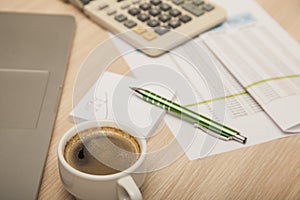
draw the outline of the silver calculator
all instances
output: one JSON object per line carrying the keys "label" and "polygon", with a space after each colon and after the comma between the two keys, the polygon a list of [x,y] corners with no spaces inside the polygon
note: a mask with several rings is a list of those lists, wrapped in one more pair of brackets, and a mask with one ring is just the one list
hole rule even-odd
{"label": "silver calculator", "polygon": [[153,57],[158,56],[187,41],[205,31],[223,22],[226,18],[226,13],[223,8],[207,0],[67,0],[71,3],[82,10],[84,14],[101,26],[115,34],[120,34],[121,38],[136,48],[148,55]]}

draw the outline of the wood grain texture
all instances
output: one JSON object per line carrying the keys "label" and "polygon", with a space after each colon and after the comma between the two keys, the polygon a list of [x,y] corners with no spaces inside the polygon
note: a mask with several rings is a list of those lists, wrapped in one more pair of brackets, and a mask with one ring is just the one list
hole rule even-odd
{"label": "wood grain texture", "polygon": [[[185,155],[163,169],[147,174],[147,178],[142,188],[142,192],[145,199],[300,199],[300,134],[262,144],[193,161],[189,161]],[[0,11],[9,11],[43,13],[60,14],[69,14],[75,16],[77,27],[60,105],[53,133],[38,199],[74,199],[64,189],[60,181],[57,166],[56,150],[59,139],[72,125],[69,121],[68,117],[73,105],[73,100],[78,101],[79,98],[93,82],[94,77],[88,74],[85,85],[77,98],[73,98],[74,86],[76,82],[77,74],[81,71],[80,66],[88,55],[97,45],[108,37],[107,32],[89,20],[75,8],[58,0],[32,0],[28,1],[20,0],[0,0]],[[299,42],[300,38],[300,0],[258,0],[259,4],[285,29]],[[168,145],[174,138],[168,129],[163,124],[161,133],[157,134],[148,141],[149,151]],[[109,70],[114,72],[125,73],[128,69],[123,60],[119,59]]]}

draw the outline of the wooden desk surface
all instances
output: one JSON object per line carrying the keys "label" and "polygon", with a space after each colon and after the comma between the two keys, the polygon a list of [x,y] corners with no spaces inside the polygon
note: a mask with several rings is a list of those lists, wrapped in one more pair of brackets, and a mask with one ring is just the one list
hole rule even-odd
{"label": "wooden desk surface", "polygon": [[[298,135],[262,144],[194,161],[190,161],[184,156],[165,168],[156,172],[148,173],[147,178],[142,188],[142,192],[145,199],[300,199],[300,135]],[[106,32],[88,19],[75,8],[58,0],[33,0],[29,1],[19,0],[0,0],[0,11],[12,11],[42,13],[69,14],[76,18],[77,28],[62,97],[51,142],[39,195],[39,199],[74,199],[64,189],[59,179],[56,152],[58,142],[63,133],[73,125],[67,119],[72,107],[72,97],[75,80],[81,64],[93,48],[107,37]],[[285,29],[299,42],[300,38],[300,0],[258,0],[259,4]],[[161,141],[170,140],[172,137],[169,131],[165,128],[165,134],[155,137],[148,142],[150,148],[159,145],[163,145]],[[114,70],[121,72],[119,68]]]}

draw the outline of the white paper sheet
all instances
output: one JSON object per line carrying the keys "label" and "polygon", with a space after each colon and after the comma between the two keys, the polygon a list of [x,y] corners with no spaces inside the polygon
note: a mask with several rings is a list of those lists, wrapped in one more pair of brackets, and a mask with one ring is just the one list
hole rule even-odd
{"label": "white paper sheet", "polygon": [[[70,114],[70,120],[76,123],[87,120],[113,120],[128,125],[128,126],[136,129],[146,137],[151,134],[156,125],[162,118],[165,112],[162,110],[149,104],[145,104],[141,99],[137,98],[129,87],[138,87],[144,84],[143,82],[127,77],[108,72],[105,72],[99,79],[90,89],[75,107]],[[145,88],[152,90],[158,91],[169,98],[174,97],[167,89],[154,85],[148,85]]]}
{"label": "white paper sheet", "polygon": [[209,33],[203,36],[205,42],[208,46],[226,66],[231,72],[270,116],[281,128],[284,132],[300,132],[300,87],[300,59],[296,56],[300,54],[300,49],[299,45],[295,45],[295,41],[291,46],[288,42],[287,36],[278,31],[276,27],[266,26],[256,23],[238,28],[218,31]]}

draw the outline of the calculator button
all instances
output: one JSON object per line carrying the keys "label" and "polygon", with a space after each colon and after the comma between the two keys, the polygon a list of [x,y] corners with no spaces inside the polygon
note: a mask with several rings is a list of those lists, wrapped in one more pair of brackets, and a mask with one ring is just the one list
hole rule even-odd
{"label": "calculator button", "polygon": [[127,18],[125,15],[121,14],[117,15],[116,15],[114,19],[118,21],[118,22],[122,22],[126,20]]}
{"label": "calculator button", "polygon": [[159,20],[162,22],[166,22],[170,20],[172,18],[168,15],[164,14],[159,16]]}
{"label": "calculator button", "polygon": [[164,3],[159,6],[162,11],[167,11],[171,9],[171,6],[165,3]]}
{"label": "calculator button", "polygon": [[181,15],[181,11],[180,11],[176,9],[172,9],[169,13],[171,16],[176,17],[180,15]]}
{"label": "calculator button", "polygon": [[151,8],[151,4],[147,3],[144,3],[139,6],[140,8],[141,9],[145,11]]}
{"label": "calculator button", "polygon": [[175,20],[171,20],[168,24],[169,26],[175,29],[176,28],[180,26],[181,25],[180,21],[173,19]]}
{"label": "calculator button", "polygon": [[200,8],[196,6],[195,5],[190,3],[187,3],[183,5],[182,8],[187,11],[196,16],[200,16],[205,13],[204,12],[201,8]]}
{"label": "calculator button", "polygon": [[149,10],[149,14],[155,17],[156,16],[157,16],[162,12],[160,10],[156,8],[153,8]]}
{"label": "calculator button", "polygon": [[141,1],[139,0],[132,0],[132,3],[135,4],[139,3]]}
{"label": "calculator button", "polygon": [[194,5],[198,6],[204,3],[204,1],[202,0],[194,0],[192,1]]}
{"label": "calculator button", "polygon": [[102,10],[107,7],[108,7],[108,4],[104,2],[100,2],[98,6],[99,9]]}
{"label": "calculator button", "polygon": [[146,40],[150,41],[156,38],[158,36],[153,32],[147,32],[143,34],[143,36]]}
{"label": "calculator button", "polygon": [[155,32],[160,35],[162,35],[170,31],[171,30],[167,27],[157,27],[156,29],[155,27]]}
{"label": "calculator button", "polygon": [[127,9],[130,5],[131,4],[127,2],[124,2],[123,4],[122,2],[121,9]]}
{"label": "calculator button", "polygon": [[124,25],[128,28],[132,28],[136,26],[138,24],[132,20],[126,20],[124,23]]}
{"label": "calculator button", "polygon": [[160,4],[161,4],[161,0],[150,0],[150,3],[156,6]]}
{"label": "calculator button", "polygon": [[210,11],[214,9],[214,6],[210,4],[205,4],[203,7],[204,10],[206,11]]}
{"label": "calculator button", "polygon": [[128,13],[132,15],[133,16],[135,16],[139,14],[140,12],[141,11],[137,8],[132,8],[128,10]]}
{"label": "calculator button", "polygon": [[142,33],[146,32],[146,28],[141,25],[138,25],[134,27],[133,30],[134,32],[138,34],[142,34]]}
{"label": "calculator button", "polygon": [[140,14],[139,14],[137,18],[141,21],[144,22],[149,20],[150,18],[150,16],[146,14],[142,13]]}
{"label": "calculator button", "polygon": [[107,10],[107,15],[112,15],[116,13],[116,10],[112,8],[111,8]]}
{"label": "calculator button", "polygon": [[184,23],[186,23],[190,21],[191,21],[192,18],[191,17],[187,15],[184,15],[179,18],[181,22],[182,21]]}
{"label": "calculator button", "polygon": [[147,24],[148,26],[152,27],[156,27],[160,25],[160,22],[154,19],[152,19],[148,21]]}
{"label": "calculator button", "polygon": [[185,0],[172,0],[173,3],[177,5],[179,5],[185,2],[183,1]]}

